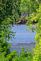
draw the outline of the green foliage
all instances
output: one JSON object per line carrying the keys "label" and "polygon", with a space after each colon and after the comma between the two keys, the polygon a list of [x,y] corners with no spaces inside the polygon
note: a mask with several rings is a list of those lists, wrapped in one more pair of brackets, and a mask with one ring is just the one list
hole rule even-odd
{"label": "green foliage", "polygon": [[0,61],[10,61],[3,55],[6,53],[2,53],[1,55],[0,53]]}
{"label": "green foliage", "polygon": [[[0,0],[0,61],[41,61],[41,0]],[[8,45],[8,40],[12,37],[9,35],[12,35],[13,31],[12,33],[10,27],[12,26],[9,26],[13,23],[16,23],[19,19],[21,17],[21,13],[27,13],[28,14],[28,18],[26,15],[26,19],[28,19],[28,20],[27,24],[31,25],[31,28],[34,24],[36,27],[35,31],[36,29],[36,33],[35,40],[37,40],[35,49],[34,50],[33,59],[32,57],[32,53],[26,52],[25,53],[24,48],[18,57],[18,55],[17,55],[16,51],[10,52],[9,47],[10,49],[9,43]]]}
{"label": "green foliage", "polygon": [[[13,35],[13,32],[12,33],[10,28],[11,26],[10,24],[12,24],[12,22],[14,22],[14,20],[13,21],[11,17],[12,17],[12,9],[14,11],[13,9],[13,6],[12,5],[13,5],[13,3],[15,3],[15,5],[14,6],[17,6],[17,1],[14,0],[12,1],[12,0],[1,0],[1,3],[0,3],[0,52],[3,52],[6,51],[6,54],[11,53],[9,52],[9,46],[8,46],[8,42],[7,42],[11,38],[10,35]],[[18,12],[16,11],[16,7],[14,8],[16,12],[16,13],[14,12],[15,14]],[[18,8],[17,8],[18,11]],[[20,3],[18,2],[18,3]],[[14,2],[13,1],[14,1]],[[15,17],[16,17],[16,16]],[[14,19],[15,19],[15,18]]]}
{"label": "green foliage", "polygon": [[1,0],[0,9],[0,21],[9,16],[12,14],[12,0]]}
{"label": "green foliage", "polygon": [[36,8],[37,9],[39,4],[38,3],[36,0],[21,0],[20,7],[21,14],[22,13],[27,13],[29,17],[29,15],[33,12],[36,12]]}
{"label": "green foliage", "polygon": [[[41,61],[41,57],[40,59],[41,55],[41,4],[39,4],[39,8],[35,10],[38,11],[36,13],[32,13],[30,17],[27,19],[29,19],[28,23],[31,24],[32,24],[32,26],[35,25],[36,27],[36,34],[35,38],[36,42],[36,46],[34,50],[33,61]],[[33,24],[33,20],[35,23]]]}
{"label": "green foliage", "polygon": [[13,14],[12,18],[15,22],[16,23],[20,17],[21,15],[20,9],[20,5],[21,1],[20,3],[21,0],[13,0],[13,5],[12,14]]}
{"label": "green foliage", "polygon": [[[15,18],[19,14],[19,11],[18,11],[19,10],[17,6],[18,6],[17,3],[20,3],[14,0],[12,1],[12,0],[1,0],[1,3],[0,3],[0,61],[9,61],[12,60],[13,56],[15,56],[16,53],[15,52],[12,52],[10,53],[10,50],[9,50],[10,49],[10,45],[9,44],[8,41],[11,37],[10,35],[13,35],[13,32],[12,33],[10,28],[11,28],[11,25],[10,24],[12,24],[12,22],[14,22],[15,19],[17,18]],[[13,18],[12,18],[12,15],[15,15],[14,20],[12,20]],[[13,5],[13,3],[15,3],[14,7],[15,7],[14,10],[13,10],[13,6],[12,5]],[[15,10],[15,12],[11,12]],[[14,2],[13,1],[14,1]],[[16,7],[15,6],[16,6]],[[14,13],[14,14],[13,13]],[[17,13],[18,13],[18,14]]]}
{"label": "green foliage", "polygon": [[16,51],[11,52],[11,53],[6,56],[4,55],[7,53],[4,52],[0,54],[0,61],[28,61],[26,60],[31,61],[32,61],[32,54],[29,52],[22,50],[20,54],[18,55]]}

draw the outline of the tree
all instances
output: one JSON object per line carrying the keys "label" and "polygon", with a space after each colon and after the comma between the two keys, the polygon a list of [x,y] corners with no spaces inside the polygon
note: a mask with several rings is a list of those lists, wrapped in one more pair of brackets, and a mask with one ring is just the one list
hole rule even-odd
{"label": "tree", "polygon": [[[1,4],[0,2],[0,55],[1,53],[0,58],[1,56],[0,61],[3,61],[1,58],[5,59],[3,60],[6,61],[10,60],[9,61],[11,60],[14,61],[13,57],[14,58],[15,57],[15,59],[16,61],[19,60],[18,58],[17,60],[18,56],[15,56],[16,55],[16,52],[10,52],[9,47],[9,45],[7,41],[10,39],[10,35],[12,35],[12,32],[10,30],[10,24],[15,21],[14,20],[15,20],[16,23],[17,17],[19,19],[21,15],[21,13],[25,13],[25,11],[28,15],[29,16],[25,19],[28,19],[28,24],[30,25],[31,23],[31,26],[35,25],[36,27],[35,31],[36,29],[36,34],[35,38],[36,42],[36,46],[34,50],[33,59],[33,61],[41,61],[41,0],[0,0]],[[22,54],[23,58],[20,56],[19,59],[20,57],[20,61],[22,58],[22,61],[24,61],[23,57],[24,59],[24,56],[26,61],[28,59],[25,57],[25,53],[23,52],[22,51],[23,55]],[[12,21],[13,18],[15,19],[13,20]],[[28,56],[28,58],[29,58],[29,57]]]}
{"label": "tree", "polygon": [[21,14],[22,13],[27,13],[28,17],[32,12],[36,12],[36,10],[38,7],[38,2],[35,0],[21,0],[20,7]]}
{"label": "tree", "polygon": [[12,0],[1,0],[0,9],[0,21],[9,16],[12,15]]}
{"label": "tree", "polygon": [[20,1],[22,0],[13,0],[13,5],[12,14],[13,14],[12,18],[16,24],[16,22],[17,22],[21,15],[20,8]]}
{"label": "tree", "polygon": [[39,2],[39,8],[35,10],[38,11],[36,13],[32,13],[30,17],[29,18],[30,21],[27,21],[31,24],[32,24],[33,27],[33,20],[35,23],[34,24],[36,27],[36,34],[35,38],[36,42],[36,46],[34,50],[33,61],[41,61],[41,57],[40,59],[41,55],[41,4]]}
{"label": "tree", "polygon": [[[9,56],[12,57],[12,55],[14,55],[13,52],[11,54],[10,49],[9,50],[10,47],[8,42],[11,37],[9,36],[13,34],[13,32],[11,32],[10,26],[12,24],[12,22],[14,22],[15,19],[15,17],[14,20],[12,20],[12,15],[17,14],[18,15],[19,14],[19,9],[17,8],[18,5],[17,4],[20,3],[14,0],[12,1],[12,0],[1,0],[1,2],[0,2],[0,53],[1,55],[0,56],[1,58],[4,58],[4,61],[7,61],[10,60],[11,58],[7,60],[6,58],[8,54],[8,58]],[[13,10],[13,6],[15,7],[14,10],[17,12],[14,12],[14,14],[12,13],[12,10]],[[3,61],[3,59],[0,59],[1,61]],[[13,3],[16,3],[13,5]],[[14,1],[14,2],[13,1]],[[13,5],[13,6],[12,5]],[[17,9],[16,9],[17,8]],[[18,14],[17,13],[18,13]],[[16,17],[16,16],[15,16]],[[10,55],[11,55],[11,56]]]}

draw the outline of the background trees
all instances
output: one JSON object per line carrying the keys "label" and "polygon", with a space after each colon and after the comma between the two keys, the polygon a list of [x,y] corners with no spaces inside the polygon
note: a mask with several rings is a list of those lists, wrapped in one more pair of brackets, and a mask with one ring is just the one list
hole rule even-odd
{"label": "background trees", "polygon": [[30,19],[30,25],[31,23],[33,27],[33,22],[32,24],[33,20],[35,21],[34,25],[36,26],[36,34],[35,38],[36,42],[36,46],[34,50],[33,61],[41,61],[41,57],[40,59],[41,55],[41,47],[40,49],[41,45],[41,4],[39,4],[39,8],[35,10],[37,11],[37,12],[33,14],[32,12],[32,14],[29,19]]}
{"label": "background trees", "polygon": [[[41,61],[41,0],[0,0],[0,61],[10,61],[11,60],[14,61],[14,59],[15,59],[15,61],[16,61],[20,59],[20,61],[21,61],[22,58],[22,61],[23,61],[24,59],[23,60],[25,53],[22,53],[23,55],[19,57],[19,59],[17,59],[18,57],[17,55],[16,52],[10,52],[10,50],[9,50],[9,45],[7,41],[9,40],[10,37],[10,34],[12,34],[12,32],[10,31],[10,24],[15,23],[19,20],[19,18],[21,18],[21,15],[22,13],[24,14],[25,12],[27,14],[25,18],[29,21],[27,22],[30,25],[31,24],[31,26],[35,25],[36,26],[36,29],[35,30],[36,30],[36,36],[35,36],[35,39],[37,42],[36,42],[36,46],[34,50],[33,59],[32,61]],[[27,58],[25,57],[25,60],[27,60]],[[2,60],[1,58],[3,58]],[[23,56],[23,58],[22,57]],[[15,57],[15,58],[14,58]],[[29,58],[29,57],[28,58]],[[14,58],[14,59],[13,59]],[[30,61],[31,61],[31,60]]]}
{"label": "background trees", "polygon": [[36,10],[38,7],[38,2],[35,0],[21,0],[20,7],[21,14],[22,13],[27,13],[28,17],[32,12],[36,12]]}

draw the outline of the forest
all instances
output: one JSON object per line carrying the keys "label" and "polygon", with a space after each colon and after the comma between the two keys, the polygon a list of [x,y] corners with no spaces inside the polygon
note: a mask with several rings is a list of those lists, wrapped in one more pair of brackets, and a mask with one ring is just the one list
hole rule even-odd
{"label": "forest", "polygon": [[[41,0],[0,0],[0,61],[41,61]],[[33,52],[29,52],[28,50],[26,51],[25,52],[24,47],[22,50],[20,54],[18,56],[18,54],[15,50],[11,51],[10,52],[11,45],[9,42],[8,44],[9,40],[13,37],[9,36],[12,35],[14,38],[15,34],[15,33],[11,31],[11,26],[15,25],[13,24],[19,25],[17,24],[21,25],[19,24],[24,24],[28,26],[29,26],[30,29],[34,32],[35,30],[36,33],[35,38],[34,38],[36,42],[35,48],[33,48]],[[34,25],[35,26],[34,30],[32,30],[32,26]],[[13,42],[13,44],[14,44],[14,43]]]}

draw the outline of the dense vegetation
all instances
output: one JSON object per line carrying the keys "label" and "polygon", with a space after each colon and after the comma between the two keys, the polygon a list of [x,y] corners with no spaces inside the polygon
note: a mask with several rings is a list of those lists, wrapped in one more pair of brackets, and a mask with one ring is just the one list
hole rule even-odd
{"label": "dense vegetation", "polygon": [[[41,61],[41,0],[0,0],[0,61]],[[11,33],[10,25],[13,24],[15,24],[18,20],[19,22],[19,18],[20,19],[22,14],[26,13],[27,14],[25,18],[27,21],[28,19],[27,24],[28,25],[32,27],[34,25],[37,27],[35,28],[36,34],[35,38],[36,42],[36,47],[34,49],[34,53],[31,53],[27,51],[26,53],[23,49],[20,55],[18,56],[17,52],[16,51],[10,52],[10,48],[9,50],[10,46],[10,44],[8,44],[7,40],[8,42],[11,37],[10,35],[14,36],[12,35],[14,35],[12,31]],[[32,56],[32,54],[33,54],[33,55]]]}

